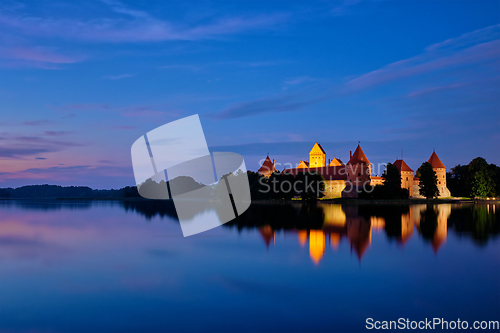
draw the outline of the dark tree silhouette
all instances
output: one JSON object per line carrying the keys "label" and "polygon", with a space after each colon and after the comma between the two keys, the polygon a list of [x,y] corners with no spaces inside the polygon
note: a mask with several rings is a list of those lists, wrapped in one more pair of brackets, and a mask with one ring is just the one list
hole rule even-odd
{"label": "dark tree silhouette", "polygon": [[435,172],[432,167],[432,165],[428,162],[424,162],[417,171],[420,175],[420,186],[419,193],[423,196],[427,198],[427,199],[436,197],[440,194],[437,185],[437,177]]}
{"label": "dark tree silhouette", "polygon": [[324,178],[316,172],[299,172],[295,179],[294,187],[296,188],[298,193],[304,201],[308,201],[312,202],[324,196],[325,186]]}
{"label": "dark tree silhouette", "polygon": [[468,165],[458,165],[451,169],[451,172],[447,173],[447,181],[451,194],[458,197],[483,197],[488,196],[493,197],[500,194],[500,167],[494,164],[488,164],[484,158],[478,157],[471,161]]}
{"label": "dark tree silhouette", "polygon": [[401,199],[409,197],[409,190],[401,188],[401,176],[399,171],[395,165],[388,163],[385,171],[382,176],[384,180],[383,191],[385,198],[390,199]]}

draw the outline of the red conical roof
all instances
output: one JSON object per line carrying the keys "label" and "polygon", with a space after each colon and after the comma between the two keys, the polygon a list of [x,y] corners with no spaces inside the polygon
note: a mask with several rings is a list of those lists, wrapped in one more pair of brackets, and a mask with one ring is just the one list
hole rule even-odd
{"label": "red conical roof", "polygon": [[446,168],[439,158],[435,152],[434,151],[428,161],[432,166],[434,168],[442,168],[446,169]]}
{"label": "red conical roof", "polygon": [[354,153],[347,164],[360,164],[362,163],[371,164],[369,160],[367,158],[360,146],[359,144]]}
{"label": "red conical roof", "polygon": [[267,156],[261,167],[258,171],[260,173],[272,172],[276,171],[274,164],[269,157],[270,156]]}
{"label": "red conical roof", "polygon": [[396,166],[399,171],[399,172],[406,171],[413,172],[413,170],[401,159],[402,160],[397,160],[392,164]]}

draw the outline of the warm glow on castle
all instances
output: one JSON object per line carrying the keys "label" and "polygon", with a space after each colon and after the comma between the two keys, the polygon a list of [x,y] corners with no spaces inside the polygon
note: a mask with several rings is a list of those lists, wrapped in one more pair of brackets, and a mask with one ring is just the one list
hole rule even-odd
{"label": "warm glow on castle", "polygon": [[[297,173],[310,171],[316,172],[322,176],[325,180],[325,198],[352,197],[357,197],[358,191],[353,189],[359,188],[366,185],[374,186],[383,184],[383,178],[379,176],[371,176],[371,164],[359,144],[353,154],[351,150],[349,161],[345,165],[340,159],[336,158],[327,162],[325,149],[318,143],[315,143],[309,154],[309,160],[300,161],[296,168],[283,169],[281,173],[290,174],[296,177]],[[419,193],[419,178],[414,177],[414,171],[402,159],[398,159],[393,163],[399,171],[401,176],[401,187],[409,190],[410,197],[420,198],[422,197]],[[446,186],[446,168],[434,151],[428,161],[432,166],[436,174],[438,181],[439,197],[447,197],[452,196]],[[275,160],[267,156],[262,165],[258,171],[259,174],[268,177],[274,172],[278,171],[275,167]]]}
{"label": "warm glow on castle", "polygon": [[[368,220],[358,214],[356,206],[342,206],[338,204],[321,205],[324,216],[324,221],[321,229],[284,231],[288,233],[297,233],[298,241],[301,247],[308,246],[310,258],[314,264],[318,265],[327,251],[328,246],[334,251],[338,250],[342,241],[346,240],[351,251],[361,260],[372,244],[372,233],[382,231],[387,223],[383,217],[371,216]],[[447,222],[451,212],[451,205],[447,204],[440,205],[430,208],[424,204],[418,204],[408,206],[408,212],[401,215],[400,221],[392,220],[392,227],[399,231],[393,235],[398,243],[403,246],[412,238],[415,229],[420,230],[422,217],[428,209],[433,209],[437,215],[435,232],[429,242],[435,254],[447,240]],[[271,244],[276,247],[276,231],[268,225],[259,228],[260,233],[268,248]],[[401,228],[395,228],[400,223]]]}

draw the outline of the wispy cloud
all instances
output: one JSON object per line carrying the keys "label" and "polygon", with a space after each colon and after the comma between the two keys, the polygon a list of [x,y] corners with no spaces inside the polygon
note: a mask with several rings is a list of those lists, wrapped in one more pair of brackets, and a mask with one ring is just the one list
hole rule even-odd
{"label": "wispy cloud", "polygon": [[60,52],[57,48],[53,48],[38,46],[30,46],[14,44],[0,47],[0,58],[5,59],[0,64],[0,66],[9,68],[28,67],[34,67],[46,69],[61,69],[56,65],[69,64],[80,62],[86,58],[82,56],[67,55]]}
{"label": "wispy cloud", "polygon": [[19,186],[27,183],[34,184],[45,184],[50,183],[62,185],[83,185],[92,186],[96,188],[118,188],[123,186],[123,184],[133,184],[133,173],[129,167],[114,166],[110,165],[106,166],[78,165],[73,166],[57,166],[45,168],[33,168],[12,172],[0,172],[0,181],[3,186]]}
{"label": "wispy cloud", "polygon": [[55,151],[55,149],[47,147],[40,147],[22,146],[10,145],[8,146],[0,146],[0,157],[5,158],[19,158],[41,154]]}
{"label": "wispy cloud", "polygon": [[22,122],[22,125],[31,126],[41,126],[53,123],[53,121],[45,120],[33,120],[31,121],[26,121]]}
{"label": "wispy cloud", "polygon": [[285,81],[284,82],[285,85],[297,85],[308,82],[314,82],[318,80],[318,79],[307,76],[301,76],[299,77],[291,78]]}
{"label": "wispy cloud", "polygon": [[408,96],[409,97],[416,97],[427,94],[439,92],[447,90],[450,90],[464,86],[464,84],[462,83],[455,83],[457,84],[442,85],[424,89],[419,90],[411,92]]}
{"label": "wispy cloud", "polygon": [[130,130],[135,129],[138,127],[136,126],[115,126],[114,128],[120,129],[123,130]]}
{"label": "wispy cloud", "polygon": [[279,65],[290,64],[292,61],[280,60],[275,60],[273,61],[223,61],[200,64],[176,64],[160,66],[160,68],[165,69],[178,69],[189,70],[194,72],[198,72],[208,68],[215,67],[231,66],[247,68],[253,68],[273,66]]}
{"label": "wispy cloud", "polygon": [[0,26],[18,31],[23,35],[66,38],[95,42],[153,42],[175,40],[198,40],[215,38],[255,30],[271,28],[286,21],[289,15],[285,13],[262,15],[220,18],[208,23],[188,25],[178,24],[155,18],[151,15],[143,11],[132,9],[118,2],[105,1],[115,13],[124,14],[128,18],[108,18],[88,20],[70,19],[60,19],[40,17],[10,16],[0,13]]}
{"label": "wispy cloud", "polygon": [[459,37],[450,39],[427,47],[424,52],[416,56],[390,64],[384,67],[360,76],[348,82],[346,86],[346,91],[348,92],[365,89],[393,81],[409,77],[471,65],[490,62],[498,62],[500,58],[500,25],[494,25],[465,34]]}
{"label": "wispy cloud", "polygon": [[112,80],[118,80],[126,78],[129,78],[135,76],[135,74],[123,74],[119,75],[109,75],[103,76],[103,79]]}
{"label": "wispy cloud", "polygon": [[0,157],[11,159],[24,159],[27,157],[31,156],[36,159],[45,159],[39,156],[47,153],[58,152],[70,147],[76,147],[85,146],[86,144],[68,140],[61,140],[56,138],[68,134],[72,132],[58,131],[47,131],[42,135],[27,135],[6,133],[2,133],[4,139],[0,145]]}
{"label": "wispy cloud", "polygon": [[54,110],[60,111],[64,111],[85,110],[111,110],[111,106],[107,104],[91,103],[82,103],[78,104],[68,104],[61,106],[48,105],[46,106]]}
{"label": "wispy cloud", "polygon": [[108,104],[94,103],[82,103],[80,104],[69,104],[61,106],[47,105],[49,107],[55,110],[60,111],[83,111],[88,112],[101,111],[106,111],[118,113],[126,117],[147,117],[170,116],[178,116],[181,112],[176,110],[171,110],[165,111],[156,109],[152,106],[145,105],[131,106],[125,107],[113,106]]}
{"label": "wispy cloud", "polygon": [[160,67],[162,69],[178,69],[187,70],[195,72],[202,70],[203,68],[202,66],[190,65],[165,65]]}
{"label": "wispy cloud", "polygon": [[30,143],[38,145],[49,144],[47,145],[60,146],[74,147],[77,146],[83,146],[84,144],[74,142],[70,141],[62,140],[47,139],[43,137],[39,136],[20,136],[15,138],[14,139],[14,140],[25,143]]}
{"label": "wispy cloud", "polygon": [[271,113],[297,111],[305,107],[311,106],[332,98],[332,96],[323,92],[320,93],[308,91],[294,94],[280,94],[275,96],[248,101],[234,104],[219,112],[207,114],[206,117],[213,119],[220,120],[238,118],[257,115],[265,113]]}
{"label": "wispy cloud", "polygon": [[[341,97],[347,94],[370,88],[381,84],[415,76],[432,73],[439,73],[444,70],[474,68],[487,65],[499,75],[500,61],[500,24],[468,33],[427,47],[423,53],[407,59],[396,62],[351,80],[343,88],[337,89],[316,87],[313,91],[309,87],[292,94],[278,94],[274,96],[233,104],[220,111],[206,115],[207,117],[220,120],[251,116],[267,113],[286,112],[299,110],[328,100]],[[461,86],[464,82],[455,82],[446,84],[442,84],[437,87],[427,87],[410,94],[410,98],[430,92],[448,89]],[[305,82],[315,80],[307,76],[301,76],[284,81],[285,85],[298,85]]]}
{"label": "wispy cloud", "polygon": [[68,131],[46,131],[43,133],[47,136],[55,137],[68,135],[74,132]]}

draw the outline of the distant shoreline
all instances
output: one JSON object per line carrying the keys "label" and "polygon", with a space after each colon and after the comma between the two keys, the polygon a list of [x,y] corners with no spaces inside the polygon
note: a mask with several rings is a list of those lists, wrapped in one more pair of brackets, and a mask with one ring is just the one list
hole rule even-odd
{"label": "distant shoreline", "polygon": [[[447,199],[380,199],[374,200],[351,198],[337,198],[333,199],[329,199],[319,200],[315,203],[346,204],[427,204],[443,204],[484,203],[491,203],[493,204],[500,203],[500,199],[466,199],[459,198],[455,199],[451,198]],[[121,197],[57,197],[17,197],[19,198],[12,197],[10,198],[0,198],[0,201],[14,201],[18,200],[22,201],[35,200],[47,200],[70,201],[145,201],[143,202],[152,201],[150,202],[167,201],[171,203],[172,199],[164,200],[154,200],[137,197],[131,197],[127,198]],[[300,200],[252,200],[252,204],[305,204],[308,202]]]}

